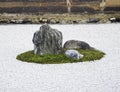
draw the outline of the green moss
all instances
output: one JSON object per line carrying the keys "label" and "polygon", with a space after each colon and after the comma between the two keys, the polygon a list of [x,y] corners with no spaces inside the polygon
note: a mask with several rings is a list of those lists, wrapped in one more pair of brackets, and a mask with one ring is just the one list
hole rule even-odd
{"label": "green moss", "polygon": [[106,54],[98,50],[93,49],[89,50],[79,50],[81,49],[78,50],[82,55],[83,53],[84,57],[78,60],[76,59],[68,58],[66,55],[62,54],[52,55],[48,54],[44,55],[35,55],[33,51],[34,50],[26,52],[21,54],[17,56],[17,59],[25,62],[30,62],[44,64],[53,64],[68,63],[83,62],[88,61],[92,61],[101,59],[101,58]]}

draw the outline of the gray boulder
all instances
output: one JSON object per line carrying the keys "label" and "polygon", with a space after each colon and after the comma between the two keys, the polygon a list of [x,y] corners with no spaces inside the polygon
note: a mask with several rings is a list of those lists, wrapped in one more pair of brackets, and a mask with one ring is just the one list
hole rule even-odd
{"label": "gray boulder", "polygon": [[79,59],[83,57],[82,53],[81,55],[77,50],[67,50],[65,53],[66,56],[70,58]]}
{"label": "gray boulder", "polygon": [[32,39],[34,46],[34,54],[38,54],[42,55],[47,54],[57,54],[61,52],[62,44],[62,38],[63,40],[62,33],[61,32],[55,29],[53,29],[47,24],[45,24],[41,26],[39,30],[40,31],[37,31],[34,33],[33,40]]}
{"label": "gray boulder", "polygon": [[83,50],[87,49],[91,49],[90,45],[87,43],[83,41],[73,40],[68,40],[70,41],[66,41],[63,47],[67,49],[85,49]]}
{"label": "gray boulder", "polygon": [[101,20],[98,18],[91,18],[86,22],[89,23],[97,23]]}

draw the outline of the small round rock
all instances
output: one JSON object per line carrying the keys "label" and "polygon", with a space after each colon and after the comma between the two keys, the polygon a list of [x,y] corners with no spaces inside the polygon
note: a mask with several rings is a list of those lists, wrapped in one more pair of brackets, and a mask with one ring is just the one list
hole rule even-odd
{"label": "small round rock", "polygon": [[83,55],[81,54],[76,50],[67,50],[65,53],[66,56],[70,58],[78,59],[83,58]]}

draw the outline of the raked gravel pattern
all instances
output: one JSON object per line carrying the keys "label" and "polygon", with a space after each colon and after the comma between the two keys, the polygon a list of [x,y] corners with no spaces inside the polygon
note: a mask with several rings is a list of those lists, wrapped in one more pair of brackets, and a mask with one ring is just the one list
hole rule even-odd
{"label": "raked gravel pattern", "polygon": [[65,44],[65,41],[73,39],[78,40],[85,41],[91,45],[92,46],[106,53],[105,57],[100,60],[88,62],[71,63],[63,64],[51,64],[53,65],[48,64],[46,65],[31,63],[23,62],[16,60],[16,56],[21,53],[33,49],[32,37],[34,32],[39,29],[40,25],[0,25],[0,92],[120,92],[120,24],[96,24],[98,25],[92,24],[83,24],[81,25],[51,25],[52,27],[57,29],[61,31],[63,34],[63,41]]}

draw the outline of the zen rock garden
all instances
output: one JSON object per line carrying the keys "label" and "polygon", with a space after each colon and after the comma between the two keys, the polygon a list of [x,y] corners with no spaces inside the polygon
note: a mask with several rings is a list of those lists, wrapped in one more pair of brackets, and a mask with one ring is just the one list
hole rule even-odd
{"label": "zen rock garden", "polygon": [[[62,51],[62,43],[63,39],[62,34],[61,32],[55,29],[53,29],[47,24],[43,25],[42,25],[39,30],[40,31],[37,31],[35,32],[33,37],[34,49],[34,54],[38,54],[42,55],[47,54],[60,54]],[[71,58],[79,59],[83,57],[83,55],[82,55],[76,50],[73,49],[89,49],[91,48],[89,44],[85,42],[81,41],[74,40],[70,40],[68,41],[64,44],[64,48],[66,49],[65,55]]]}
{"label": "zen rock garden", "polygon": [[39,63],[44,64],[48,64],[65,63],[81,62],[86,61],[93,61],[102,58],[104,55],[104,53],[100,51],[95,49],[92,47],[87,43],[83,41],[75,40],[70,40],[66,41],[64,45],[62,47],[63,41],[63,36],[61,32],[59,30],[51,28],[48,24],[45,24],[41,26],[39,30],[34,33],[32,41],[34,45],[34,50],[23,53],[17,56],[17,59],[23,61]]}

